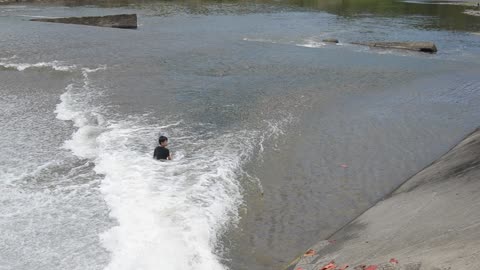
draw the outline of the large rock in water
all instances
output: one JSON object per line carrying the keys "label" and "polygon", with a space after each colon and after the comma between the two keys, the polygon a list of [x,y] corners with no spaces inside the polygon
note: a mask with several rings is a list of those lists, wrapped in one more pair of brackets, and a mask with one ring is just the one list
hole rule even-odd
{"label": "large rock in water", "polygon": [[366,43],[354,43],[352,44],[362,45],[379,48],[396,49],[408,50],[424,52],[433,53],[437,52],[437,48],[433,42],[370,42]]}
{"label": "large rock in water", "polygon": [[332,38],[329,38],[321,40],[326,43],[339,43],[338,39]]}
{"label": "large rock in water", "polygon": [[119,15],[98,16],[90,17],[78,17],[56,18],[43,18],[31,19],[31,21],[48,22],[56,23],[75,24],[94,26],[107,27],[119,28],[130,29],[137,29],[137,18],[136,14],[121,14]]}

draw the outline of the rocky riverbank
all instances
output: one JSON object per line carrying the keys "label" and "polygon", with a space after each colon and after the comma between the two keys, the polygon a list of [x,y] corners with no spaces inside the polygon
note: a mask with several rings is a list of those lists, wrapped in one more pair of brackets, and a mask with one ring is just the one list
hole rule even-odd
{"label": "rocky riverbank", "polygon": [[463,269],[477,269],[480,264],[480,232],[480,212],[477,207],[480,203],[480,129],[470,135],[441,158],[411,178],[401,186],[389,197],[381,201],[326,240],[321,241],[300,256],[296,265],[292,264],[287,268],[296,270],[339,269],[366,269],[370,270],[391,269],[430,270]]}

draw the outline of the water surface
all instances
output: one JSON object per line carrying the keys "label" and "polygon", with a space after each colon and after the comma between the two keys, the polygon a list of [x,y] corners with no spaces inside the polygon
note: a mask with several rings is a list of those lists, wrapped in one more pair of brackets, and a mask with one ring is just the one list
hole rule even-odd
{"label": "water surface", "polygon": [[[308,246],[328,236],[390,192],[411,175],[430,163],[477,126],[480,118],[479,39],[479,19],[461,14],[461,6],[371,0],[367,1],[240,1],[130,2],[29,4],[0,6],[0,36],[3,42],[0,52],[1,151],[0,266],[10,269],[280,269]],[[139,30],[127,30],[32,22],[29,17],[84,16],[134,12],[139,15]],[[352,45],[348,42],[372,40],[428,40],[437,43],[440,52],[434,55],[390,50],[376,50]],[[172,162],[157,162],[151,159],[158,134],[168,135],[175,158]],[[321,40],[328,37],[340,38],[340,45],[323,44]]]}

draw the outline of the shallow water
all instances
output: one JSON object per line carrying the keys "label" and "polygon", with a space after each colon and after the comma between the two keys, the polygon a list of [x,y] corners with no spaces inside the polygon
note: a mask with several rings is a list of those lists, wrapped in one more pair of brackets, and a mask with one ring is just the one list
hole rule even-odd
{"label": "shallow water", "polygon": [[[3,42],[0,52],[1,151],[0,156],[0,229],[0,269],[279,269],[310,245],[326,237],[390,192],[408,177],[431,162],[478,125],[480,117],[479,36],[469,33],[480,29],[479,19],[459,14],[461,7],[378,1],[343,1],[341,5],[330,1],[244,2],[187,2],[114,2],[104,6],[52,5],[34,5],[0,6],[0,36]],[[28,17],[106,15],[127,12],[139,13],[139,30],[126,30],[31,22]],[[347,43],[368,40],[432,40],[440,48],[435,55],[389,50],[372,50]],[[151,156],[158,134],[168,135],[175,160],[167,163],[152,161]],[[323,44],[321,40],[327,37],[340,38],[340,45]]]}

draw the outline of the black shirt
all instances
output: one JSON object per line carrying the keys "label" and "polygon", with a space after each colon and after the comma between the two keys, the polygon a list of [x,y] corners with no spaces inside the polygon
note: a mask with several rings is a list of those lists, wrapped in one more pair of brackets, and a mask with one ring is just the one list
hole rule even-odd
{"label": "black shirt", "polygon": [[154,151],[154,153],[153,157],[158,160],[164,159],[168,159],[166,158],[169,157],[170,153],[169,154],[169,149],[166,148],[161,146],[157,146]]}

